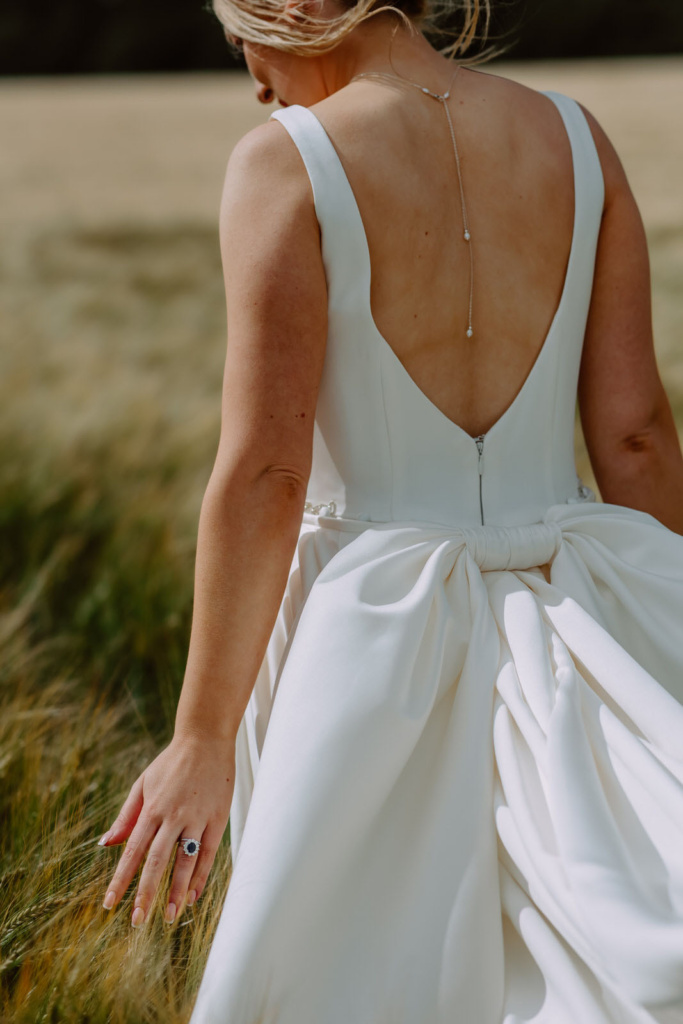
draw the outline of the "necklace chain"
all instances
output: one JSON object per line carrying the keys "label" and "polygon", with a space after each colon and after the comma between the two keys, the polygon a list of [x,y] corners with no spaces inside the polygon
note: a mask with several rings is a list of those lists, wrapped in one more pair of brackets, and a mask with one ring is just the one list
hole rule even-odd
{"label": "necklace chain", "polygon": [[396,80],[412,86],[418,89],[424,94],[440,102],[445,112],[453,147],[458,179],[461,203],[463,227],[463,236],[468,248],[470,273],[469,278],[469,286],[468,324],[466,334],[469,339],[473,336],[472,317],[473,295],[473,254],[462,177],[460,158],[450,111],[447,103],[460,66],[457,64],[446,93],[441,94],[434,92],[423,86],[397,75],[386,72],[376,71],[363,72],[351,77],[350,82],[363,78]]}

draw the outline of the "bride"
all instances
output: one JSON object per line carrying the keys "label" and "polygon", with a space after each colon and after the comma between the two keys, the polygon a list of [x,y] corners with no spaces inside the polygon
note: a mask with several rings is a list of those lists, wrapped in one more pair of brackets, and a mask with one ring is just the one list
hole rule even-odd
{"label": "bride", "polygon": [[[114,909],[141,867],[131,924],[143,925],[170,859],[176,861],[164,917],[171,923],[201,896],[230,815],[234,871],[192,1018],[193,1024],[437,1024],[683,1022],[683,456],[654,355],[647,245],[642,222],[619,158],[596,119],[567,96],[538,92],[480,70],[468,55],[489,24],[488,0],[430,7],[430,0],[213,0],[230,44],[242,49],[260,101],[280,108],[237,144],[228,164],[219,219],[229,325],[220,444],[200,515],[191,642],[173,739],[134,783],[102,845],[126,844],[103,903]],[[572,449],[576,398],[602,503],[576,478]],[[422,30],[444,16],[458,25],[452,45],[437,51]]]}

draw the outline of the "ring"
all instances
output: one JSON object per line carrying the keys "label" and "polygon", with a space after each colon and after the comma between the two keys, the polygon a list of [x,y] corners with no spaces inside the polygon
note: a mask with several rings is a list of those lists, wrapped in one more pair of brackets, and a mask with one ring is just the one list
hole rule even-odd
{"label": "ring", "polygon": [[177,841],[176,845],[182,845],[185,854],[189,856],[196,856],[200,848],[201,844],[199,840],[192,838],[182,838]]}

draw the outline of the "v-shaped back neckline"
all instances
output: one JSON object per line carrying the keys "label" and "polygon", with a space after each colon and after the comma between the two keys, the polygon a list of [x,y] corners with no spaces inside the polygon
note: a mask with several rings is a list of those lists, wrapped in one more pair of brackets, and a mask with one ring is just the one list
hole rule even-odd
{"label": "v-shaped back neckline", "polygon": [[576,150],[577,146],[571,126],[558,99],[575,104],[582,117],[579,106],[570,98],[552,91],[540,91],[554,103],[560,115],[569,140],[572,161],[574,196],[574,209],[571,244],[560,298],[548,330],[531,367],[514,397],[504,411],[486,431],[479,435],[472,435],[444,413],[426,394],[410,374],[375,322],[371,306],[372,269],[367,235],[355,194],[336,147],[321,121],[311,109],[299,104],[292,104],[280,111],[274,111],[271,117],[278,116],[290,110],[299,109],[312,118],[320,139],[328,148],[338,172],[341,184],[347,194],[349,210],[356,223],[355,234],[365,266],[366,286],[363,290],[366,320],[376,340],[395,363],[398,371],[404,378],[407,385],[425,405],[428,411],[455,433],[471,442],[485,438],[500,430],[505,422],[509,420],[534,379],[555,335],[566,303],[578,246],[579,225],[582,194],[580,186],[580,173]]}

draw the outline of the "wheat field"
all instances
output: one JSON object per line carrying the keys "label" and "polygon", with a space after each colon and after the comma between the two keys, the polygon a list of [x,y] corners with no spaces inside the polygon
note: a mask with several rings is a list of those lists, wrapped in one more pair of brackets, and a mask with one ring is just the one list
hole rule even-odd
{"label": "wheat field", "polygon": [[[216,220],[227,158],[237,139],[271,112],[256,102],[248,75],[233,73],[81,79],[0,81],[0,312],[0,830],[0,1021],[136,1024],[186,1022],[230,874],[227,833],[205,894],[170,927],[162,921],[163,902],[141,930],[129,927],[134,887],[113,915],[101,909],[102,898],[120,851],[96,847],[135,778],[169,738],[184,665],[191,610],[194,543],[198,509],[217,445],[226,321]],[[490,69],[540,89],[554,89],[579,99],[600,120],[621,154],[647,227],[653,274],[653,310],[659,366],[683,433],[683,58],[498,65]],[[578,462],[586,483],[593,482],[577,426]]]}

